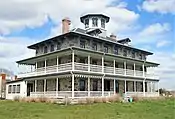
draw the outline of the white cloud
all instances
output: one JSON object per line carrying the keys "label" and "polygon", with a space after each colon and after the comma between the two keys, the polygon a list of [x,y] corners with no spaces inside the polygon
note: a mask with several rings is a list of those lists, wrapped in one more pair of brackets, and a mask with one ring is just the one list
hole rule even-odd
{"label": "white cloud", "polygon": [[144,36],[148,36],[160,34],[164,33],[170,30],[170,25],[167,23],[162,24],[158,23],[154,23],[156,24],[152,24],[147,27],[141,31],[139,35]]}
{"label": "white cloud", "polygon": [[149,57],[148,56],[148,60],[160,63],[160,66],[159,67],[155,69],[155,71],[158,75],[160,78],[160,87],[162,88],[171,89],[169,90],[175,89],[175,64],[174,60],[175,62],[175,57],[172,55],[175,55],[175,54],[173,54],[165,52],[155,52],[157,53],[153,53],[155,54]]}
{"label": "white cloud", "polygon": [[143,3],[142,8],[147,11],[150,12],[157,12],[163,14],[170,13],[175,14],[175,9],[174,4],[175,6],[175,0],[145,0]]}
{"label": "white cloud", "polygon": [[[63,17],[70,17],[74,26],[79,26],[83,27],[80,25],[80,21],[79,18],[82,14],[95,12],[96,13],[108,13],[108,15],[115,21],[110,23],[117,23],[117,24],[114,29],[125,29],[129,27],[138,19],[139,15],[132,11],[126,9],[127,4],[125,2],[121,2],[120,0],[84,0],[52,0],[51,1],[45,0],[24,0],[26,1],[20,0],[8,0],[6,1],[0,1],[0,20],[1,24],[0,31],[0,35],[9,34],[13,31],[17,30],[21,30],[25,28],[25,27],[29,27],[32,28],[40,26],[43,24],[47,22],[47,17],[50,17],[55,23],[59,25]],[[114,1],[116,5],[111,5]],[[113,26],[109,25],[111,29]]]}
{"label": "white cloud", "polygon": [[159,41],[156,45],[157,48],[163,47],[169,45],[171,42],[167,40],[163,40]]}
{"label": "white cloud", "polygon": [[35,40],[26,38],[18,37],[14,38],[10,37],[6,38],[8,37],[4,38],[0,38],[0,68],[4,68],[14,72],[17,73],[18,71],[17,64],[15,63],[16,61],[21,59],[26,58],[33,56],[34,56],[34,51],[32,50],[27,49],[27,47],[30,43],[31,44],[35,42]]}

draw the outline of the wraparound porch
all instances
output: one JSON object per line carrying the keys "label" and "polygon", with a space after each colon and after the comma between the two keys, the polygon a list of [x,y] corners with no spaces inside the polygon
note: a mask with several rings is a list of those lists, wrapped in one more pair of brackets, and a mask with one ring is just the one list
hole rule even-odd
{"label": "wraparound porch", "polygon": [[107,96],[113,95],[117,93],[122,94],[120,95],[126,94],[124,95],[131,96],[136,95],[141,96],[152,97],[159,96],[159,92],[155,92],[158,88],[158,83],[159,82],[146,80],[147,81],[135,79],[137,80],[133,80],[117,78],[115,79],[102,77],[98,76],[91,77],[85,76],[81,77],[80,75],[73,75],[75,74],[66,77],[47,79],[33,80],[27,81],[27,96],[34,97],[38,97],[42,96],[52,98],[66,98],[64,97],[73,98],[79,98]]}

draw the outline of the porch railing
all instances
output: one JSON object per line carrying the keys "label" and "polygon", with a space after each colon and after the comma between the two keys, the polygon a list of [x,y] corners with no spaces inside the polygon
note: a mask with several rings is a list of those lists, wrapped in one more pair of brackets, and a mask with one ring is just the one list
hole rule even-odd
{"label": "porch railing", "polygon": [[[72,96],[72,91],[57,91],[59,92],[55,91],[47,91],[45,92],[30,92],[30,97],[41,97],[56,98],[64,98],[66,97],[71,98]],[[74,91],[74,97],[77,98],[84,97],[88,97],[88,91]],[[90,91],[90,97],[98,97],[102,96],[102,91]],[[104,96],[110,96],[114,93],[112,91],[104,91]]]}
{"label": "porch railing", "polygon": [[[126,92],[126,96],[137,96],[144,97],[144,92]],[[145,92],[145,97],[158,97],[159,95],[159,93],[157,92]]]}
{"label": "porch railing", "polygon": [[[61,72],[70,71],[72,70],[72,63],[64,63],[66,64],[61,64],[57,65],[44,67],[40,68],[38,68],[34,71],[32,72],[28,72],[20,74],[19,73],[19,78],[24,77],[36,76],[40,75],[49,74],[57,73]],[[120,75],[123,76],[128,76],[139,77],[143,77],[143,71],[141,71],[135,70],[135,71],[130,69],[126,69],[126,71],[125,73],[125,69],[121,68],[115,68],[115,69],[114,71],[114,67],[104,66],[104,73],[113,75],[114,74]],[[79,71],[81,71],[88,72],[88,68],[90,68],[90,72],[102,73],[102,67],[103,66],[99,65],[90,64],[90,67],[88,64],[80,63],[76,63],[75,61],[74,66],[74,70]],[[145,77],[148,78],[152,78],[157,79],[159,78],[152,74],[149,74],[145,72]]]}

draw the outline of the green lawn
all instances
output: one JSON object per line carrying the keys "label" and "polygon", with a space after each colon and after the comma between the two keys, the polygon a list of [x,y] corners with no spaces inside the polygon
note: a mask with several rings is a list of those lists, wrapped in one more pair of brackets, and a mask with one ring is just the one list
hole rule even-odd
{"label": "green lawn", "polygon": [[0,101],[0,119],[175,119],[175,103],[173,99],[166,99],[168,100],[161,101],[157,101],[130,103],[119,103],[103,104],[81,105],[75,105],[63,106],[55,104],[34,103],[23,103],[8,101]]}

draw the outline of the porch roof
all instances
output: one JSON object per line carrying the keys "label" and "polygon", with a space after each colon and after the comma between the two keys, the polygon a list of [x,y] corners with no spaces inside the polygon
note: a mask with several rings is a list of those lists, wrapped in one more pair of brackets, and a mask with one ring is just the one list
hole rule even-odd
{"label": "porch roof", "polygon": [[144,62],[145,66],[157,66],[160,64],[156,63],[142,60],[126,57],[117,55],[108,53],[104,53],[99,51],[97,51],[86,49],[81,48],[77,47],[70,47],[68,48],[56,51],[49,53],[44,54],[37,56],[22,60],[16,62],[19,64],[34,65],[36,65],[34,64],[38,61],[43,61],[43,59],[49,59],[54,58],[65,55],[66,53],[66,55],[70,55],[71,54],[71,50],[74,50],[75,51],[75,55],[80,55],[86,57],[89,55],[92,57],[96,58],[97,59],[102,57],[100,56],[104,56],[104,59],[109,61],[113,61],[114,59],[119,62],[123,62],[126,61],[128,63],[143,64]]}

